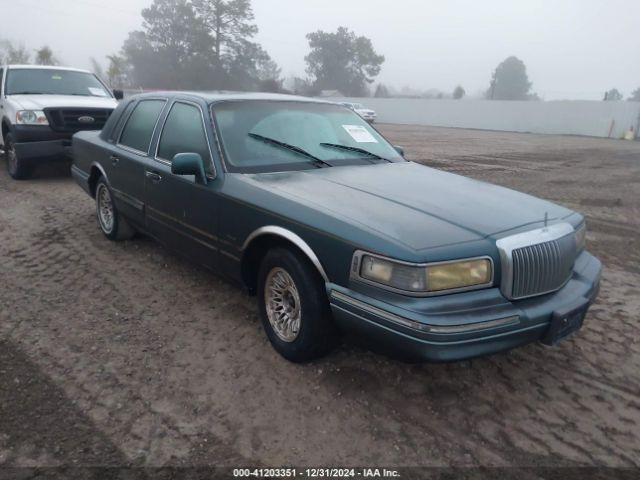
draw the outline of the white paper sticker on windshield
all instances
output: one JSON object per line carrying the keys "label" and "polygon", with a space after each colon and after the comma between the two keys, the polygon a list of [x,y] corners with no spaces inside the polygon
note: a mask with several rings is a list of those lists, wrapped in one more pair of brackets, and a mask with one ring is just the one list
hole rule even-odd
{"label": "white paper sticker on windshield", "polygon": [[88,87],[89,92],[93,95],[95,96],[106,97],[108,96],[106,91],[103,89],[102,88]]}
{"label": "white paper sticker on windshield", "polygon": [[347,132],[357,143],[379,143],[376,139],[366,128],[362,126],[352,125],[343,125],[343,127]]}

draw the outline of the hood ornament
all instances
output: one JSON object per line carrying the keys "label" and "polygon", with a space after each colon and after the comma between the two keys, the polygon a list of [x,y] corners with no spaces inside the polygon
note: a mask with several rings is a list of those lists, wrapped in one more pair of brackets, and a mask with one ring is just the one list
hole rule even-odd
{"label": "hood ornament", "polygon": [[548,226],[548,212],[545,212],[544,225],[545,228],[549,227]]}

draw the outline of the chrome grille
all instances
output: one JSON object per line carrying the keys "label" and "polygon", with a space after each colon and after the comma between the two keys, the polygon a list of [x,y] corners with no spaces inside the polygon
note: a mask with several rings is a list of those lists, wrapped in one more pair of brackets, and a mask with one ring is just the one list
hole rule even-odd
{"label": "chrome grille", "polygon": [[577,252],[574,228],[565,222],[540,229],[508,237],[498,240],[497,244],[501,257],[502,280],[501,287],[503,294],[510,299],[521,299],[549,293],[559,289],[571,278]]}
{"label": "chrome grille", "polygon": [[576,252],[574,235],[570,234],[560,239],[517,249],[512,252],[513,264],[513,277],[512,298],[523,298],[555,291],[564,285],[572,273]]}

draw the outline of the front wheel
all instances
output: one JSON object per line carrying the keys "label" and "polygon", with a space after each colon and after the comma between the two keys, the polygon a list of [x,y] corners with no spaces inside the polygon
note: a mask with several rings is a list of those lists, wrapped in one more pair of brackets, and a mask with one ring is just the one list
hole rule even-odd
{"label": "front wheel", "polygon": [[104,178],[100,178],[97,183],[96,188],[96,211],[98,223],[103,233],[108,239],[116,241],[127,240],[134,236],[135,231],[128,223],[125,218],[120,215],[113,200],[112,192]]}
{"label": "front wheel", "polygon": [[8,173],[14,180],[22,180],[26,179],[30,176],[31,172],[30,166],[24,161],[19,158],[15,148],[13,135],[9,133],[4,140],[4,147]]}
{"label": "front wheel", "polygon": [[336,334],[331,317],[328,301],[323,280],[306,258],[299,253],[285,248],[278,248],[268,252],[261,264],[258,281],[258,298],[262,324],[273,348],[285,358],[296,363],[311,361],[328,353],[335,342]]}

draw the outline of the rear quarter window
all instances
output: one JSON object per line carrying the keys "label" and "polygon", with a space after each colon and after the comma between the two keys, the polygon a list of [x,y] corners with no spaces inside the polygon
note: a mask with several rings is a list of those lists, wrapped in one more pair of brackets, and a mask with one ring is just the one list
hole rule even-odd
{"label": "rear quarter window", "polygon": [[136,105],[127,122],[121,134],[119,144],[128,147],[137,151],[147,153],[159,116],[166,102],[163,100],[142,100]]}
{"label": "rear quarter window", "polygon": [[112,127],[109,132],[109,136],[108,138],[111,143],[115,143],[117,140],[123,127],[135,105],[135,101],[129,101],[128,103],[122,104],[116,109],[112,115],[112,121],[116,123],[111,125]]}

